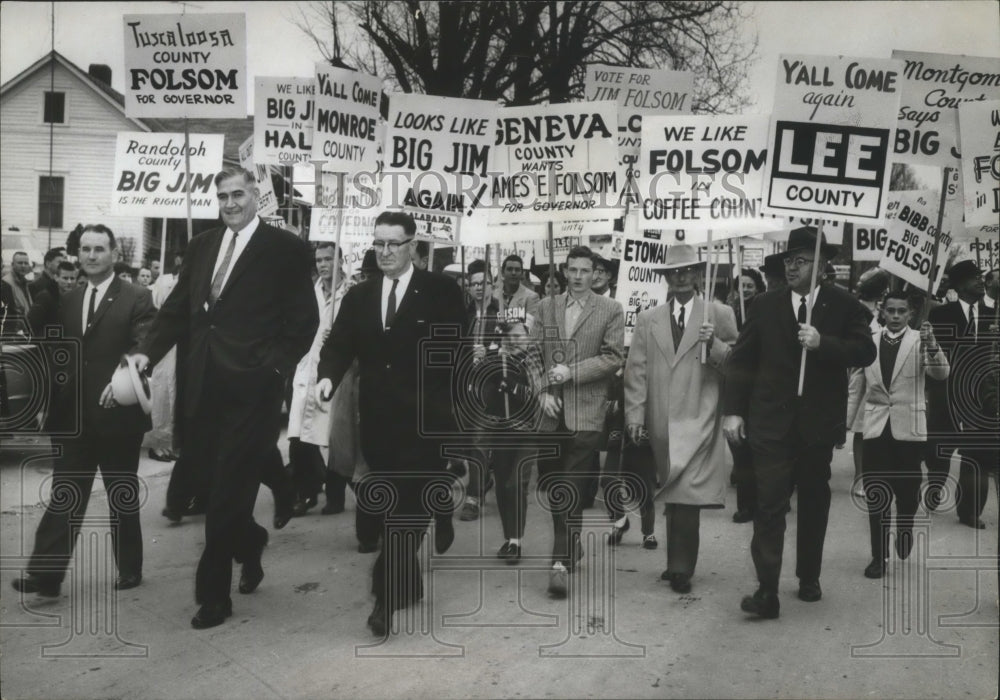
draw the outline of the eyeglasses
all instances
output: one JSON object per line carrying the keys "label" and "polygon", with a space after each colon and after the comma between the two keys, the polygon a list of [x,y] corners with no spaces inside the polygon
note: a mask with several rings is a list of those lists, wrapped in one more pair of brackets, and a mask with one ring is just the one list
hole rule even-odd
{"label": "eyeglasses", "polygon": [[372,244],[373,249],[377,252],[387,251],[389,253],[396,253],[400,247],[409,243],[413,239],[407,239],[403,241],[389,241],[375,240]]}
{"label": "eyeglasses", "polygon": [[810,259],[799,257],[793,258],[785,258],[783,262],[786,268],[790,267],[794,267],[799,268],[813,263],[815,259]]}

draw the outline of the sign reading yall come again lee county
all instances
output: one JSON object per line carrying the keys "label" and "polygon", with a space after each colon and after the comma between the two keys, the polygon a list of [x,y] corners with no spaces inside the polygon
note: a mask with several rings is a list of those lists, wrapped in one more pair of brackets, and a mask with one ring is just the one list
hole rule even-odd
{"label": "sign reading yall come again lee county", "polygon": [[885,200],[892,163],[892,146],[899,103],[898,84],[902,61],[860,58],[793,55],[782,55],[779,60],[778,77],[770,129],[764,212],[791,215],[811,214],[817,217],[859,223],[878,221],[884,217]]}

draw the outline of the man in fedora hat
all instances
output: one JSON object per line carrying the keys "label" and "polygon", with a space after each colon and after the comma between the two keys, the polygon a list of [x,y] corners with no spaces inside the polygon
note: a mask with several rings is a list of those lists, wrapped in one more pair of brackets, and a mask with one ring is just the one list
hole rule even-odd
{"label": "man in fedora hat", "polygon": [[[976,443],[996,441],[996,435],[977,429],[977,422],[969,411],[975,411],[968,388],[976,385],[997,335],[991,328],[994,316],[982,302],[985,292],[982,272],[973,260],[964,260],[954,264],[947,273],[951,286],[958,294],[958,300],[932,308],[928,317],[951,367],[951,373],[946,380],[928,380],[928,438],[925,459],[928,471],[928,485],[924,500],[926,506],[931,512],[940,506],[944,487],[950,468],[950,460],[957,447],[962,457],[956,499],[958,520],[969,528],[984,529],[986,524],[980,519],[988,496],[988,471],[991,465],[983,460]],[[968,446],[961,449],[960,442],[965,442]]]}
{"label": "man in fedora hat", "polygon": [[[142,543],[139,513],[139,485],[137,476],[140,448],[144,433],[151,428],[151,420],[138,405],[119,405],[110,382],[123,354],[136,351],[155,314],[151,291],[113,275],[116,240],[111,230],[102,225],[85,226],[79,240],[79,259],[89,282],[68,292],[59,303],[58,318],[65,338],[80,342],[79,363],[71,363],[71,372],[54,401],[47,428],[57,435],[73,435],[53,440],[62,451],[55,460],[50,501],[36,532],[35,546],[24,577],[13,580],[15,590],[57,598],[86,511],[95,474],[100,469],[112,517],[113,550],[119,573],[114,585],[120,591],[138,586],[142,578]],[[66,391],[72,387],[79,391],[79,401]]]}
{"label": "man in fedora hat", "polygon": [[[730,307],[695,295],[697,282],[704,273],[704,261],[698,261],[697,251],[687,244],[668,247],[664,268],[670,295],[669,303],[639,313],[625,370],[626,430],[631,441],[638,445],[644,432],[648,435],[665,490],[667,568],[661,576],[676,593],[689,593],[699,550],[700,511],[704,508],[723,508],[727,486],[725,467],[726,442],[720,429],[719,397],[722,389],[724,364],[737,335],[735,314]],[[701,347],[707,347],[705,364],[701,362]]]}
{"label": "man in fedora hat", "polygon": [[[847,368],[868,366],[877,356],[863,305],[837,286],[811,286],[813,269],[818,264],[820,270],[837,252],[813,226],[791,230],[783,260],[788,288],[759,295],[749,310],[747,320],[729,358],[723,402],[723,430],[730,442],[750,441],[758,499],[751,550],[759,583],[758,591],[742,600],[742,610],[768,619],[779,615],[778,588],[784,543],[785,521],[793,485],[798,493],[797,570],[800,599],[809,603],[821,599],[820,572],[831,494],[829,485],[832,450],[844,435],[847,397]],[[803,395],[798,397],[798,381],[803,348],[806,355]],[[811,323],[806,323],[808,305],[812,305]],[[817,235],[820,246],[816,257]]]}
{"label": "man in fedora hat", "polygon": [[764,274],[768,291],[775,291],[785,288],[787,285],[783,260],[784,258],[784,253],[775,253],[764,258],[764,265],[758,269]]}

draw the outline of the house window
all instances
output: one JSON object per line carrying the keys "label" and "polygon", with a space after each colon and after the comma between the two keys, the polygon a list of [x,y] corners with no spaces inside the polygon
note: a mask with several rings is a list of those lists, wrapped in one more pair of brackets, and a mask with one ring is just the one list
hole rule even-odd
{"label": "house window", "polygon": [[44,92],[44,110],[43,119],[44,123],[62,124],[65,123],[65,93],[61,92]]}
{"label": "house window", "polygon": [[64,177],[56,177],[40,176],[39,180],[38,217],[38,228],[63,228],[64,189]]}

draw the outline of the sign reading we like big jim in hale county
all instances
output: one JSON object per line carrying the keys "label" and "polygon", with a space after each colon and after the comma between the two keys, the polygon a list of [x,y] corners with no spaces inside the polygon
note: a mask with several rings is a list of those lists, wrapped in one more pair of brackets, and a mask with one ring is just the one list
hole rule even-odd
{"label": "sign reading we like big jim in hale county", "polygon": [[247,87],[245,15],[241,14],[124,15],[125,107],[128,117],[177,118],[244,118],[247,113]]}
{"label": "sign reading we like big jim in hale county", "polygon": [[899,78],[903,62],[883,59],[794,55],[782,55],[779,60],[778,77],[768,143],[767,175],[765,181],[764,211],[772,214],[801,215],[859,223],[879,221],[884,217],[885,203],[892,163],[893,141],[899,104]]}

